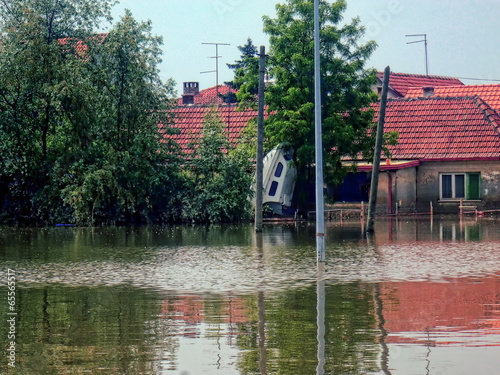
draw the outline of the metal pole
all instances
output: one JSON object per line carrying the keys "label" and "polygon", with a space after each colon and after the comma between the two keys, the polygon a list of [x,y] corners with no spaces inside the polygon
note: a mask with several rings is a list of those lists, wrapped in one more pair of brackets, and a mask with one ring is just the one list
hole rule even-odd
{"label": "metal pole", "polygon": [[408,34],[404,36],[407,37],[424,37],[424,39],[422,40],[416,40],[405,43],[407,44],[411,44],[424,42],[425,46],[425,57],[426,71],[426,75],[429,75],[428,62],[427,43],[427,39],[426,34]]}
{"label": "metal pole", "polygon": [[219,57],[218,52],[218,44],[216,44],[216,96],[217,100],[219,98],[218,91],[218,61]]}
{"label": "metal pole", "polygon": [[208,71],[200,72],[201,74],[210,73],[216,73],[216,98],[220,97],[218,95],[219,90],[218,89],[218,59],[222,57],[218,55],[218,46],[221,45],[231,45],[227,43],[202,43],[202,45],[215,45],[216,47],[216,55],[213,57],[211,57],[216,59],[216,70],[214,71]]}
{"label": "metal pole", "polygon": [[426,73],[427,77],[429,75],[428,66],[428,60],[427,45],[427,41],[426,34],[424,34],[425,51],[426,68]]}
{"label": "metal pole", "polygon": [[371,184],[370,190],[369,207],[367,229],[365,230],[369,233],[374,232],[374,219],[376,208],[376,203],[378,191],[379,172],[381,155],[383,136],[383,131],[385,119],[385,114],[390,73],[390,67],[386,66],[384,73],[384,78],[380,106],[377,130],[377,135],[376,139],[375,152],[373,164]]}
{"label": "metal pole", "polygon": [[258,233],[262,232],[263,226],[263,214],[262,210],[263,200],[263,150],[264,126],[264,98],[265,84],[264,80],[265,76],[265,46],[260,46],[259,82],[258,95],[258,125],[257,134],[256,177],[256,196],[255,219],[255,231]]}
{"label": "metal pole", "polygon": [[315,33],[314,37],[315,51],[315,155],[316,177],[316,214],[317,262],[325,262],[325,235],[324,212],[323,183],[322,129],[321,128],[321,91],[320,52],[320,46],[319,4],[319,0],[314,0],[314,25]]}
{"label": "metal pole", "polygon": [[316,375],[323,375],[325,372],[325,353],[326,349],[325,330],[326,332],[325,323],[325,313],[326,291],[324,276],[325,271],[324,266],[325,268],[325,263],[317,263],[317,346],[317,361]]}

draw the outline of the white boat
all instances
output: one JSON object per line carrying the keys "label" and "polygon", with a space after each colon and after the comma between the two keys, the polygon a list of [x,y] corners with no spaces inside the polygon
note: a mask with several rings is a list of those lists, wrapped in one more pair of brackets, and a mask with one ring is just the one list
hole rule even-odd
{"label": "white boat", "polygon": [[268,153],[265,157],[263,163],[264,164],[263,171],[263,204],[268,206],[273,210],[275,214],[282,215],[284,209],[288,208],[292,205],[292,200],[297,174],[296,168],[292,158],[293,150],[284,148],[279,145]]}

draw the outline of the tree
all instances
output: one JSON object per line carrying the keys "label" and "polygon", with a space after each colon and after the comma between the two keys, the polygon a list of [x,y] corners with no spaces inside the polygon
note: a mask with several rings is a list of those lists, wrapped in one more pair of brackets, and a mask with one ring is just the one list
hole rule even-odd
{"label": "tree", "polygon": [[[251,38],[247,38],[247,44],[237,47],[241,53],[240,60],[236,60],[234,64],[226,64],[229,69],[233,70],[236,78],[241,77],[250,66],[257,67],[258,69],[258,58],[257,54],[258,50],[256,46],[253,43]],[[238,81],[226,82],[236,89],[239,89],[240,85]]]}
{"label": "tree", "polygon": [[94,31],[110,16],[110,8],[114,2],[109,0],[28,0],[24,1],[0,1],[0,208],[0,222],[46,225],[58,222],[85,224],[161,222],[175,218],[176,191],[180,189],[179,161],[180,149],[166,136],[172,132],[170,113],[173,81],[162,83],[159,76],[161,38],[152,35],[150,22],[137,23],[128,11],[119,23],[106,35]]}
{"label": "tree", "polygon": [[[323,146],[325,169],[325,180],[329,183],[339,183],[347,171],[342,164],[342,157],[346,155],[356,156],[360,153],[368,155],[374,146],[369,130],[372,126],[373,111],[365,109],[378,98],[370,88],[376,81],[376,70],[366,68],[366,61],[377,46],[375,42],[360,43],[365,31],[357,18],[348,24],[340,26],[346,6],[346,0],[331,2],[319,0],[320,18]],[[270,48],[268,60],[268,71],[275,82],[266,89],[266,103],[271,114],[266,122],[266,135],[269,148],[280,143],[289,144],[295,151],[295,160],[298,170],[298,202],[301,207],[311,198],[308,187],[308,181],[312,180],[314,157],[314,5],[312,1],[300,0],[287,0],[285,4],[277,4],[277,18],[264,17],[264,31],[270,36]],[[244,103],[255,102],[252,92],[258,77],[258,70],[251,66],[246,69],[246,74],[237,80],[241,85],[238,99]]]}
{"label": "tree", "polygon": [[191,165],[187,173],[189,182],[188,189],[183,198],[183,217],[186,221],[208,223],[235,222],[248,218],[250,214],[250,204],[252,180],[249,170],[248,159],[245,164],[231,153],[233,149],[224,134],[224,124],[216,109],[212,108],[205,115],[202,137],[197,145],[193,145],[193,152],[191,156]]}
{"label": "tree", "polygon": [[[258,70],[259,61],[257,55],[257,48],[249,37],[246,44],[238,47],[238,48],[241,53],[240,60],[236,60],[233,64],[228,63],[226,64],[228,68],[234,71],[235,79],[230,81],[224,83],[237,91],[240,87],[238,78],[244,75],[246,71],[250,65],[256,66]],[[228,94],[224,95],[220,95],[226,103],[234,103],[237,101],[236,94],[232,92],[228,92]],[[256,89],[254,93],[257,94]]]}
{"label": "tree", "polygon": [[73,165],[73,170],[67,178],[69,182],[63,191],[64,201],[72,207],[77,221],[87,224],[102,223],[132,223],[136,224],[167,221],[175,215],[174,211],[176,191],[180,189],[179,166],[180,148],[167,135],[172,134],[170,110],[172,105],[173,82],[162,83],[159,72],[161,38],[151,35],[151,22],[137,22],[128,9],[119,23],[114,26],[103,43],[93,45],[90,54],[92,61],[88,66],[88,73],[98,94],[95,109],[99,115],[98,121],[93,123],[92,136],[95,144],[92,154],[87,156],[84,163],[79,161]]}
{"label": "tree", "polygon": [[62,205],[60,197],[51,187],[51,172],[58,156],[57,152],[67,146],[66,129],[70,115],[63,104],[70,92],[88,93],[82,88],[87,84],[80,73],[82,64],[77,63],[76,43],[60,44],[61,38],[74,37],[83,38],[110,16],[111,1],[82,0],[78,1],[66,0],[25,0],[0,1],[0,24],[1,30],[0,67],[0,184],[2,213],[0,220],[9,222],[42,223]]}

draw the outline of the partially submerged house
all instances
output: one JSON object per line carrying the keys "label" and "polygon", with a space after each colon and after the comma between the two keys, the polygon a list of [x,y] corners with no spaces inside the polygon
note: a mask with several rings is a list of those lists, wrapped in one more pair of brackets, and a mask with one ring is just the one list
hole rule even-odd
{"label": "partially submerged house", "polygon": [[[389,147],[392,157],[382,160],[377,209],[378,213],[413,212],[429,212],[431,203],[435,213],[458,213],[461,202],[479,210],[500,209],[500,117],[496,110],[500,109],[500,85],[480,85],[466,86],[456,79],[447,77],[425,76],[391,73],[391,86],[399,99],[389,99],[386,114],[385,132],[397,131],[399,135],[398,145]],[[257,110],[238,111],[236,103],[227,103],[221,95],[235,92],[227,86],[200,90],[197,82],[185,82],[183,95],[174,111],[175,125],[181,132],[173,137],[188,155],[192,151],[188,146],[201,137],[205,113],[215,106],[226,126],[226,131],[231,143],[237,144],[243,130],[250,120],[257,117]],[[372,167],[370,162],[348,159],[347,163],[356,164],[358,172],[349,174],[342,185],[336,188],[333,194],[336,202],[368,202]],[[374,104],[375,120],[377,121],[379,106]],[[445,94],[451,97],[440,97]]]}
{"label": "partially submerged house", "polygon": [[[377,213],[394,213],[397,209],[401,212],[429,212],[431,202],[436,213],[458,213],[461,202],[481,210],[492,208],[500,208],[500,115],[478,96],[468,97],[442,98],[438,97],[410,99],[390,99],[387,104],[384,132],[398,131],[399,135],[398,145],[389,147],[391,158],[382,160],[377,205]],[[369,187],[371,180],[372,164],[357,160],[351,160],[358,168],[358,172],[349,174],[342,185],[335,190],[336,201],[353,202],[368,201]],[[378,112],[379,108],[377,103],[374,107],[376,113],[374,121],[378,121]]]}
{"label": "partially submerged house", "polygon": [[[170,137],[178,143],[188,158],[192,151],[191,145],[196,143],[202,135],[205,115],[210,111],[217,110],[225,127],[224,131],[231,144],[236,145],[240,142],[243,130],[247,127],[250,120],[257,118],[258,112],[252,109],[238,110],[238,104],[231,101],[235,98],[235,90],[226,85],[215,87],[200,91],[198,82],[184,82],[182,98],[178,99],[177,104],[173,111],[174,119],[174,126],[181,132]],[[291,204],[295,184],[296,172],[289,151],[279,148],[275,148],[264,159],[264,190],[263,202],[269,206],[277,215],[283,215],[283,209],[288,209]],[[265,113],[265,118],[269,114]]]}
{"label": "partially submerged house", "polygon": [[229,140],[233,145],[237,144],[242,132],[247,126],[249,121],[257,117],[257,111],[252,109],[238,110],[238,104],[224,99],[230,94],[235,94],[235,90],[225,85],[221,85],[203,90],[199,90],[199,82],[184,82],[183,87],[183,95],[177,102],[177,106],[173,109],[174,121],[174,127],[180,130],[179,134],[171,136],[181,147],[188,156],[191,152],[190,144],[196,143],[202,135],[203,123],[206,114],[215,107],[225,125],[225,131]]}

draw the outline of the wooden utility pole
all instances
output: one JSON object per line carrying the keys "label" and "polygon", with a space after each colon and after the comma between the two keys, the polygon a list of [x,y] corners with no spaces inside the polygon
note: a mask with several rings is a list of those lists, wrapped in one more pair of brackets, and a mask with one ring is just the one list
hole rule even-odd
{"label": "wooden utility pole", "polygon": [[256,195],[255,218],[255,231],[258,233],[262,232],[263,224],[263,157],[264,159],[263,151],[264,129],[264,106],[265,84],[264,80],[265,76],[265,46],[260,46],[259,82],[258,95],[258,118],[257,141],[256,170]]}
{"label": "wooden utility pole", "polygon": [[370,192],[369,205],[368,220],[366,232],[371,233],[374,231],[374,219],[375,215],[378,190],[379,177],[380,163],[382,148],[385,119],[385,115],[390,73],[390,68],[388,65],[385,69],[379,113],[375,151],[373,163],[372,175]]}

